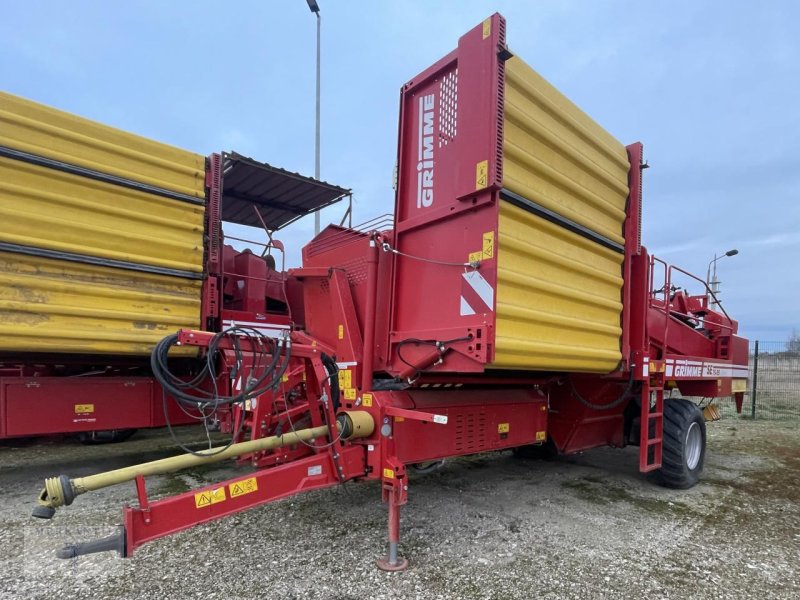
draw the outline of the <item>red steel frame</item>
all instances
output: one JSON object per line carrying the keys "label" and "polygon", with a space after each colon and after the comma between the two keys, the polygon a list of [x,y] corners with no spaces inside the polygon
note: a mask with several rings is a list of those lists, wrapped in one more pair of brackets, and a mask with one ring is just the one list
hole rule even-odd
{"label": "red steel frame", "polygon": [[[252,474],[156,501],[148,499],[143,478],[137,479],[138,506],[124,508],[127,555],[143,544],[181,530],[307,490],[324,488],[355,479],[379,479],[389,518],[389,556],[379,564],[393,571],[405,565],[397,556],[400,507],[408,501],[407,466],[448,457],[549,442],[565,454],[604,445],[640,444],[640,471],[647,472],[661,467],[665,389],[671,382],[679,382],[684,393],[713,396],[730,394],[732,380],[746,375],[747,342],[735,335],[739,324],[695,297],[669,291],[674,267],[667,267],[662,301],[653,292],[655,260],[641,244],[642,144],[627,146],[630,165],[623,268],[622,361],[619,370],[605,375],[554,373],[487,374],[482,371],[493,355],[493,322],[485,313],[463,320],[448,302],[433,296],[420,305],[419,290],[460,285],[462,274],[454,268],[451,276],[402,255],[435,248],[437,259],[458,263],[492,230],[502,175],[502,131],[494,117],[502,98],[505,22],[498,13],[460,39],[458,48],[403,87],[401,98],[399,172],[395,230],[367,231],[330,227],[303,249],[304,267],[288,271],[284,285],[302,290],[302,299],[292,299],[291,358],[284,385],[259,397],[256,405],[232,408],[225,426],[234,431],[243,418],[251,439],[274,434],[282,419],[307,416],[313,426],[334,422],[338,410],[369,412],[376,430],[365,439],[343,440],[332,434],[312,445],[238,457],[257,468]],[[452,170],[454,177],[435,177],[431,206],[416,206],[419,180],[414,151],[424,163],[425,97],[458,67],[460,141],[434,147],[437,174]],[[210,331],[219,326],[221,241],[218,236],[218,155],[210,157],[208,278],[203,293],[203,322]],[[397,350],[404,340],[417,337],[466,340],[408,350],[415,364],[424,366],[413,381]],[[212,335],[203,331],[180,331],[181,343],[205,347]],[[338,366],[338,396],[322,355],[335,356]],[[475,165],[486,159],[486,180],[475,184]],[[481,271],[491,281],[495,257],[487,257]],[[620,404],[613,400],[634,389],[634,397]],[[265,324],[287,326],[286,318],[275,317]],[[248,494],[232,493],[247,482]],[[579,394],[601,408],[578,402]],[[214,503],[199,502],[198,497],[216,497]]]}

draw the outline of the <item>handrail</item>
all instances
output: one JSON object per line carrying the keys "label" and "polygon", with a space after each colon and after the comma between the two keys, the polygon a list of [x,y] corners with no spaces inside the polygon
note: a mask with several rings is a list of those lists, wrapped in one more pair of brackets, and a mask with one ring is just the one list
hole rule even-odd
{"label": "handrail", "polygon": [[674,269],[702,283],[708,293],[706,295],[710,294],[713,298],[715,303],[722,311],[726,318],[730,321],[732,320],[715,294],[706,281],[701,279],[695,275],[684,270],[679,267],[673,265],[669,265],[670,270]]}
{"label": "handrail", "polygon": [[[650,255],[649,292],[648,306],[665,313],[664,329],[662,337],[663,352],[666,353],[668,349],[668,337],[670,318],[678,316],[697,321],[704,325],[712,324],[716,327],[727,329],[733,334],[733,321],[706,282],[695,275],[679,267],[669,264],[656,256]],[[671,291],[673,275],[673,270],[685,275],[701,283],[707,292],[703,296],[706,300],[706,309],[709,294],[728,320],[728,324],[711,321],[705,318],[680,312],[670,308],[671,300]],[[664,266],[664,285],[659,291],[654,290],[655,268],[656,262]],[[663,308],[654,296],[663,292],[664,296]]]}

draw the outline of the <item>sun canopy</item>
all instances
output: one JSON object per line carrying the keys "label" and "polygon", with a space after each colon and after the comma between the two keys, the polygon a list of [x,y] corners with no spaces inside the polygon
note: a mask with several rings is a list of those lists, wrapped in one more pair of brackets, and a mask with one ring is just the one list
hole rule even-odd
{"label": "sun canopy", "polygon": [[350,190],[263,163],[235,153],[224,153],[222,212],[223,221],[275,231],[306,215],[333,204],[351,194]]}

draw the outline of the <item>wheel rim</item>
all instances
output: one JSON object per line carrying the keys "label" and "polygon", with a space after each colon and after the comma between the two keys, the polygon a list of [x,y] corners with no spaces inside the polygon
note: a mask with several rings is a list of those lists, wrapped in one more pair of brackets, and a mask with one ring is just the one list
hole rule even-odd
{"label": "wheel rim", "polygon": [[702,451],[702,433],[697,422],[692,422],[687,430],[685,446],[686,465],[690,470],[694,470],[699,464]]}

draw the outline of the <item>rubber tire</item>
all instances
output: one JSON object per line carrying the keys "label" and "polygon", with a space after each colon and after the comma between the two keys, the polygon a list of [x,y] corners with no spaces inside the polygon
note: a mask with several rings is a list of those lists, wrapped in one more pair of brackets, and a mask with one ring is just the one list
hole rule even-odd
{"label": "rubber tire", "polygon": [[[665,487],[680,489],[687,489],[693,487],[698,481],[703,469],[706,450],[706,431],[705,420],[699,407],[688,400],[679,398],[665,399],[664,414],[662,466],[658,473],[658,483]],[[692,423],[696,423],[700,430],[702,439],[702,445],[699,459],[696,466],[691,470],[687,464],[686,447],[687,433]]]}
{"label": "rubber tire", "polygon": [[91,432],[87,432],[78,434],[79,441],[85,445],[99,445],[113,443],[120,443],[129,439],[138,429],[122,429],[120,430],[112,430],[93,432],[99,435],[94,437]]}

